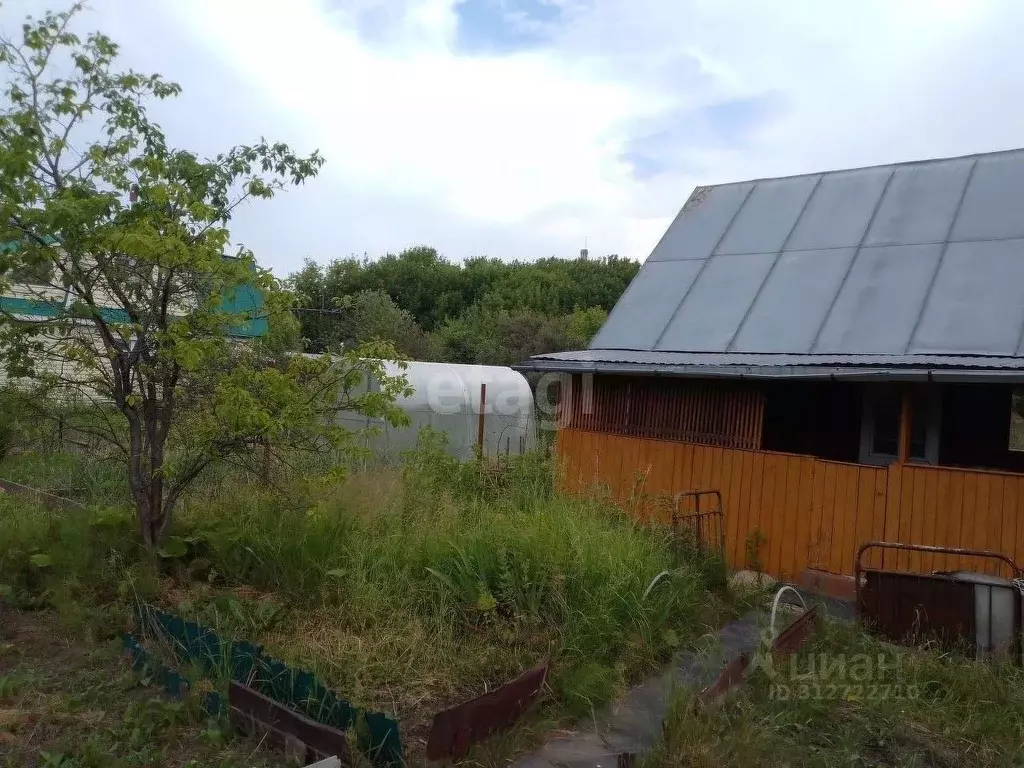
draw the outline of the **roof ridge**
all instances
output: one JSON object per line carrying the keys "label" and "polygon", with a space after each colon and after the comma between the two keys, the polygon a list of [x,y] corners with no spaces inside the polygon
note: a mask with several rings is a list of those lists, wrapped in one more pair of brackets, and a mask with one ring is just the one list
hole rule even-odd
{"label": "roof ridge", "polygon": [[816,176],[822,176],[888,168],[898,169],[898,168],[982,158],[1024,153],[1024,147],[1018,147],[958,155],[934,157],[908,161],[891,162],[832,169],[810,171],[792,174],[739,179],[732,181],[709,184],[697,185],[694,190],[731,186],[745,184],[756,184],[762,182],[778,181]]}

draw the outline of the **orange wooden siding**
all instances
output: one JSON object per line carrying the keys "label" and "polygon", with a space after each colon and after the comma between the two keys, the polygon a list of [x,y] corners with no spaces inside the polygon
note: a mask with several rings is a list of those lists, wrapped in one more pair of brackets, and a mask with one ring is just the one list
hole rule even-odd
{"label": "orange wooden siding", "polygon": [[[720,490],[724,503],[727,557],[733,568],[748,568],[747,546],[758,529],[764,538],[757,555],[765,571],[779,578],[793,578],[808,566],[847,576],[853,573],[855,551],[862,542],[876,540],[993,550],[1008,555],[1024,565],[1024,475],[912,465],[869,466],[826,461],[806,456],[687,443],[566,428],[559,430],[556,446],[562,491],[572,494],[592,493],[603,486],[615,501],[642,518],[668,524],[670,512],[665,500],[681,490]],[[917,552],[891,551],[870,554],[867,564],[919,571],[965,569],[1001,572],[996,563]]]}

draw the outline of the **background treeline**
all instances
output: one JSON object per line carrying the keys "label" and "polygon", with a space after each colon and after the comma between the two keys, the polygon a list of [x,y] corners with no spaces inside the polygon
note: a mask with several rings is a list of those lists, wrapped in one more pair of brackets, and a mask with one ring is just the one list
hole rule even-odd
{"label": "background treeline", "polygon": [[351,258],[334,261],[325,266],[309,261],[287,281],[299,299],[296,312],[308,352],[321,352],[364,341],[387,340],[409,359],[463,363],[511,364],[538,353],[585,348],[639,268],[639,263],[615,256],[572,260],[549,258],[532,262],[508,261],[479,257],[458,264],[447,261],[432,248],[418,247],[374,260]]}

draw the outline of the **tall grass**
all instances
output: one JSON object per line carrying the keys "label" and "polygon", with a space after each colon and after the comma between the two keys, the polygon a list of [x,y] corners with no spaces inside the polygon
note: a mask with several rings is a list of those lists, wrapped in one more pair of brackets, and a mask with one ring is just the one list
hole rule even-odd
{"label": "tall grass", "polygon": [[[545,657],[553,659],[551,686],[556,711],[588,714],[665,661],[680,647],[717,620],[723,600],[708,590],[721,564],[698,556],[677,569],[665,531],[643,528],[608,504],[559,497],[552,490],[551,463],[539,456],[461,463],[447,457],[436,437],[428,435],[399,470],[373,470],[342,479],[329,475],[291,478],[285,491],[234,476],[197,489],[186,501],[162,557],[155,563],[139,551],[130,513],[115,508],[96,515],[34,511],[26,516],[0,515],[0,538],[19,530],[17,563],[0,564],[0,580],[31,590],[46,582],[70,612],[73,605],[116,605],[137,593],[264,644],[287,660],[313,668],[355,701],[413,717],[498,685]],[[29,552],[47,552],[51,562],[32,570]]]}
{"label": "tall grass", "polygon": [[966,766],[1014,766],[1024,764],[1024,672],[1018,665],[979,663],[959,654],[941,653],[931,648],[904,648],[885,643],[846,623],[824,623],[814,641],[790,660],[777,665],[771,678],[758,671],[731,695],[721,708],[705,710],[682,698],[668,721],[665,740],[643,763],[644,768],[666,768],[682,765],[745,766],[929,766],[947,768]]}

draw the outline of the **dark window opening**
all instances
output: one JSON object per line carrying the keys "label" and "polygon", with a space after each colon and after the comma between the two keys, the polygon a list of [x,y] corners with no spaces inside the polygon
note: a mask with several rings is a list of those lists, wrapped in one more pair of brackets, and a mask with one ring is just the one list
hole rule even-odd
{"label": "dark window opening", "polygon": [[765,416],[762,447],[766,450],[807,455],[829,460],[849,462],[858,461],[861,420],[861,395],[858,385],[845,382],[788,380],[768,383],[765,387]]}
{"label": "dark window opening", "polygon": [[1013,389],[1011,396],[1010,421],[1010,427],[1008,443],[1008,450],[1017,452],[1024,451],[1024,389]]}
{"label": "dark window opening", "polygon": [[902,407],[902,403],[898,393],[889,392],[874,398],[871,404],[871,453],[882,456],[897,457],[899,449],[899,437]]}
{"label": "dark window opening", "polygon": [[955,467],[1024,471],[1024,451],[1016,449],[1016,445],[1024,446],[1024,416],[1020,412],[1021,390],[1011,385],[989,384],[950,384],[945,386],[942,407],[942,429],[940,464]]}

